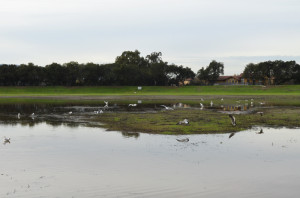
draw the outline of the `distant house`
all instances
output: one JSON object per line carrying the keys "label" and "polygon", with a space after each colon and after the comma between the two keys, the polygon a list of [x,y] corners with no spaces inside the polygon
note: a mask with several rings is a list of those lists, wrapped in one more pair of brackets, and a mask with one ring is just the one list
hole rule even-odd
{"label": "distant house", "polygon": [[191,78],[187,78],[189,79],[185,79],[183,83],[185,85],[189,85],[193,79]]}
{"label": "distant house", "polygon": [[192,83],[190,82],[194,80],[191,78],[187,78],[189,79],[185,79],[183,82],[179,82],[179,86],[188,85]]}
{"label": "distant house", "polygon": [[242,74],[238,75],[224,76],[219,76],[215,84],[222,85],[247,85],[248,83],[246,78],[245,80],[242,76]]}

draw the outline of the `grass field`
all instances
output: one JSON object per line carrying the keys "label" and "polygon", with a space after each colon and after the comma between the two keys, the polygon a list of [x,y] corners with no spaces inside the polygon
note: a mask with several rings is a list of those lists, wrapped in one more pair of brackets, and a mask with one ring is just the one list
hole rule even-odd
{"label": "grass field", "polygon": [[137,86],[108,86],[86,87],[60,87],[62,86],[54,87],[0,87],[0,96],[48,96],[71,95],[100,96],[105,95],[300,95],[300,85],[284,85],[282,86],[266,86],[268,87],[260,86],[188,86],[180,87],[158,86],[146,86],[142,87],[142,90],[137,90]]}

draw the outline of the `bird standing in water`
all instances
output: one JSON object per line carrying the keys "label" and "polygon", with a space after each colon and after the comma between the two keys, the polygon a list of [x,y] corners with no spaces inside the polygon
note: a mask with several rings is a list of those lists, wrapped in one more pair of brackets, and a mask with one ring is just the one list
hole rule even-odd
{"label": "bird standing in water", "polygon": [[258,132],[256,133],[258,134],[263,134],[263,129],[262,129]]}

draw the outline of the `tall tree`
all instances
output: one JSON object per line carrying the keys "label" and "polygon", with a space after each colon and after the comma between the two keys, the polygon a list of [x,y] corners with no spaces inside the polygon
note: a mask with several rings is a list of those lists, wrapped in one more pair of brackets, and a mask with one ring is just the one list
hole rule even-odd
{"label": "tall tree", "polygon": [[140,52],[137,50],[133,51],[124,51],[121,56],[117,56],[115,62],[115,63],[120,65],[122,66],[126,65],[130,65],[145,66],[146,64],[146,62],[144,58],[140,56]]}

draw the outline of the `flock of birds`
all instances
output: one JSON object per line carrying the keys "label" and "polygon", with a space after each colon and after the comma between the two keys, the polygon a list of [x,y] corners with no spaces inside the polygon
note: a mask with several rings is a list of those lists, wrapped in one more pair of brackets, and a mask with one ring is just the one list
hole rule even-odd
{"label": "flock of birds", "polygon": [[[235,116],[231,114],[229,114],[229,117],[233,126],[235,126],[237,125]],[[190,124],[187,118],[183,120],[178,122],[177,125],[188,125]],[[4,137],[3,144],[5,144],[10,143],[11,138]],[[166,106],[167,105],[159,105],[162,107],[166,110],[174,110],[174,108]],[[185,138],[181,139],[175,139],[179,142],[188,142],[189,140],[189,138]],[[105,112],[101,109],[93,112],[95,113],[93,114],[101,114]],[[109,103],[108,101],[104,101],[104,109],[109,107]],[[129,104],[128,107],[135,107],[138,105],[135,103],[131,104]],[[29,116],[33,119],[33,121],[36,116],[34,112]],[[200,109],[203,110],[204,108],[204,106],[201,102],[200,104]],[[229,135],[229,138],[233,137],[235,134],[235,132],[234,132]],[[22,114],[18,113],[17,116],[18,119],[20,119]],[[261,116],[263,116],[264,113],[262,112],[256,112]],[[259,133],[258,131],[257,134],[262,134],[263,132],[262,128]],[[213,105],[213,101],[211,101],[210,104],[211,108]],[[251,106],[253,106],[253,99],[251,99]],[[74,113],[71,111],[67,114],[71,115]],[[258,103],[261,105],[262,105],[266,104],[263,102]],[[222,103],[224,99],[222,97],[221,99]],[[201,97],[201,101],[204,101],[203,97],[202,99]],[[238,100],[237,102],[239,102]]]}
{"label": "flock of birds", "polygon": [[[237,124],[235,116],[231,114],[227,115],[229,116],[232,126],[236,126]],[[189,123],[188,119],[184,119],[183,121],[180,121],[176,124],[179,125],[189,125]],[[189,138],[185,138],[181,139],[175,139],[179,142],[188,142],[189,140]],[[232,132],[231,134],[230,132],[229,138],[232,138],[235,134],[237,132]],[[166,105],[160,105],[164,107],[165,107],[166,110],[173,110],[172,108],[168,107],[164,106]],[[264,112],[258,112],[256,113],[263,117],[264,113]],[[204,108],[204,106],[201,102],[200,104],[200,109],[203,110]],[[258,132],[255,133],[257,134],[263,134],[263,129],[262,129]],[[250,104],[253,108],[253,99],[251,99],[251,102]],[[259,102],[260,105],[264,105],[266,103],[264,102]],[[210,104],[211,107],[213,107],[213,101],[211,101]],[[222,103],[224,100],[222,97],[221,99]],[[203,97],[202,99],[201,97],[201,101],[204,101]],[[235,101],[238,103],[240,103],[240,101]],[[249,100],[245,100],[246,102]]]}
{"label": "flock of birds", "polygon": [[[3,141],[3,143],[4,145],[11,142],[11,139],[4,136]],[[101,109],[94,111],[94,114],[101,114],[105,112]],[[36,113],[33,113],[28,116],[33,120],[37,117],[35,114]],[[108,108],[108,103],[109,105],[108,101],[104,101],[105,105],[104,104],[104,109],[107,108]],[[17,116],[18,119],[22,118],[21,117],[21,113],[18,113]],[[72,115],[73,113],[74,112],[70,111],[69,110],[68,115]],[[135,106],[137,105],[132,105]]]}

